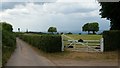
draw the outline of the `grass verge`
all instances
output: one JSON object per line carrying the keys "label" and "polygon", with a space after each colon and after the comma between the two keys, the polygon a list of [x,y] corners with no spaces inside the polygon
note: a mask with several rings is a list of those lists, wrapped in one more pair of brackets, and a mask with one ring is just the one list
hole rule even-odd
{"label": "grass verge", "polygon": [[62,60],[67,59],[76,60],[80,61],[78,60],[114,60],[112,61],[117,60],[118,60],[118,51],[104,52],[78,52],[68,51],[66,50],[63,52],[49,53],[44,52],[39,49],[33,47],[33,49],[37,51],[39,54],[44,56],[51,60]]}

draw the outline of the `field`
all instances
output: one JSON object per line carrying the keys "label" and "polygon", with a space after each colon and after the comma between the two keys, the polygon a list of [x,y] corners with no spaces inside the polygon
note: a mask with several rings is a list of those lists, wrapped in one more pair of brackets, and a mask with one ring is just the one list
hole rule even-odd
{"label": "field", "polygon": [[75,34],[71,35],[66,35],[74,39],[75,40],[83,39],[84,40],[100,40],[102,37],[102,35],[80,35]]}
{"label": "field", "polygon": [[[95,48],[100,46],[100,41],[102,37],[102,35],[85,35],[71,34],[66,34],[68,35],[63,35],[63,38],[64,42],[63,42],[65,47],[72,46],[75,48],[66,48],[67,50],[74,51],[79,51],[82,52],[80,51],[84,52],[88,52],[88,50],[91,51],[96,51]],[[75,43],[75,46],[72,43],[73,42],[68,40],[76,40],[76,41],[80,39],[84,40],[83,41],[83,43],[82,44],[76,43]],[[69,44],[72,44],[73,45],[71,45]],[[101,50],[96,50],[99,51]],[[89,46],[89,50],[88,48]],[[94,42],[94,40],[95,40],[95,41]],[[89,41],[89,42],[88,43],[88,41]]]}

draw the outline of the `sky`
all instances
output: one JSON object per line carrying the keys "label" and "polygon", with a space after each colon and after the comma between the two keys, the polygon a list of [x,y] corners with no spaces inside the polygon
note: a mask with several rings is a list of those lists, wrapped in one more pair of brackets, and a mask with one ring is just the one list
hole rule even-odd
{"label": "sky", "polygon": [[0,20],[9,23],[13,26],[13,31],[18,31],[18,28],[21,28],[21,31],[26,31],[28,28],[28,31],[46,32],[47,32],[48,28],[52,26],[52,27],[56,27],[58,32],[78,32],[82,31],[82,26],[87,23],[96,22],[98,22],[100,27],[99,30],[109,30],[110,26],[110,21],[105,19],[106,18],[101,18],[99,10],[101,7],[97,1],[95,0],[43,0],[24,0],[5,0],[1,2],[0,3],[0,8],[1,6],[0,13]]}

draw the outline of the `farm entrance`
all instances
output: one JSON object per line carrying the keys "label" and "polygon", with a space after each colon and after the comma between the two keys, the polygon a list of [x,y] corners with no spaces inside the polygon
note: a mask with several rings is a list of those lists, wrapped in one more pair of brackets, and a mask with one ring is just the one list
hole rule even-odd
{"label": "farm entrance", "polygon": [[68,36],[63,34],[62,37],[62,45],[64,48],[65,49],[72,51],[86,52],[103,52],[103,38],[102,38],[99,40],[81,40],[83,39],[76,40]]}

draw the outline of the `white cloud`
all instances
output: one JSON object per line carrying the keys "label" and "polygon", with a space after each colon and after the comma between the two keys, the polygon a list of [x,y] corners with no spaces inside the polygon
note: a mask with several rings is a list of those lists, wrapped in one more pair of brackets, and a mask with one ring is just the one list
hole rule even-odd
{"label": "white cloud", "polygon": [[57,0],[0,0],[0,2],[55,2]]}
{"label": "white cloud", "polygon": [[[58,2],[60,1],[53,3],[46,3],[42,5],[33,3],[27,3],[24,5],[21,4],[17,5],[12,9],[7,9],[2,12],[0,12],[0,18],[2,15],[2,20],[9,22],[13,25],[14,29],[14,31],[17,31],[18,26],[19,27],[24,31],[27,29],[37,31],[47,31],[48,27],[52,26],[56,26],[58,29],[58,31],[76,31],[81,30],[81,28],[85,23],[90,22],[96,21],[99,22],[107,22],[106,20],[102,21],[99,15],[99,8],[100,8],[98,4],[94,2],[88,3],[79,2],[77,3],[78,2],[71,3],[73,2],[69,3]],[[104,25],[101,26],[107,26],[108,24]],[[108,29],[108,27],[105,27],[105,29]]]}
{"label": "white cloud", "polygon": [[49,11],[53,11],[59,13],[57,12],[69,13],[76,12],[74,13],[79,12],[89,12],[95,10],[99,8],[99,5],[97,3],[93,2],[94,3],[90,2],[91,3],[87,2],[89,3],[85,2],[87,3],[77,2],[75,2],[71,3],[73,2],[68,3],[64,2],[55,2],[57,3],[54,3],[50,4],[52,3],[45,5],[47,4],[44,5],[47,10]]}

